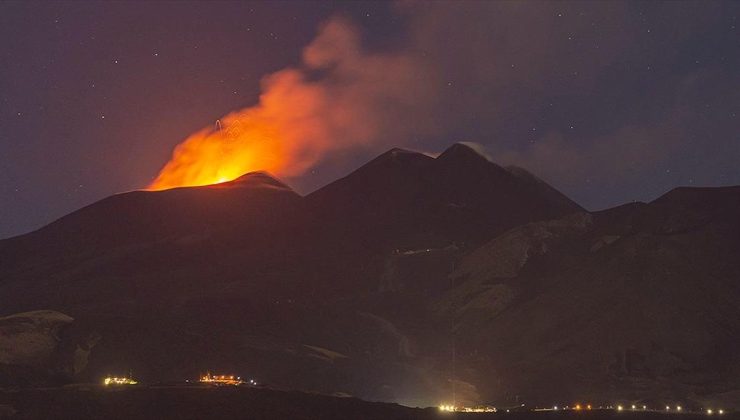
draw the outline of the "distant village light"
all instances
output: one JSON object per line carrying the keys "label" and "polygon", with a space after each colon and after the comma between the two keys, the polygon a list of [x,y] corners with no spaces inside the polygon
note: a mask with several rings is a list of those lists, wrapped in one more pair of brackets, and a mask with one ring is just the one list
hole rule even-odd
{"label": "distant village light", "polygon": [[125,377],[112,377],[110,376],[105,378],[104,377],[103,384],[107,386],[116,385],[134,385],[139,383],[131,378]]}
{"label": "distant village light", "polygon": [[212,375],[208,373],[199,379],[199,382],[208,384],[217,385],[231,385],[235,386],[240,385],[244,383],[239,376],[229,375]]}
{"label": "distant village light", "polygon": [[463,407],[452,405],[443,404],[438,407],[440,411],[449,412],[454,412],[477,413],[492,413],[497,411],[496,407],[486,406]]}

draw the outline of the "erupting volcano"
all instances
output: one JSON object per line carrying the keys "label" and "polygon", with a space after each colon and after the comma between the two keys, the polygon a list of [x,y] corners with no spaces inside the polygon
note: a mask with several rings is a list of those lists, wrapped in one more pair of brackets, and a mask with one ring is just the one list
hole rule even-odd
{"label": "erupting volcano", "polygon": [[334,18],[323,25],[317,36],[303,51],[301,65],[281,70],[264,77],[261,84],[262,92],[256,105],[238,110],[220,119],[215,125],[196,132],[176,147],[171,158],[147,189],[154,190],[219,183],[232,180],[248,172],[264,170],[282,179],[300,176],[328,153],[370,146],[377,147],[407,134],[397,123],[403,113],[397,111],[413,105],[417,108],[428,99],[421,88],[419,76],[422,72],[414,61],[404,55],[368,53],[362,50],[356,28],[344,18]]}

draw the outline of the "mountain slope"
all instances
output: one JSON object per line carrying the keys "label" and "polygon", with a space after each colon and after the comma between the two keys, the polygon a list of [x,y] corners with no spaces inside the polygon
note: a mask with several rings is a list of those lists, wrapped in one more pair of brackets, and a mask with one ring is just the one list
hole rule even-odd
{"label": "mountain slope", "polygon": [[[523,223],[563,216],[583,209],[545,183],[515,175],[495,164],[464,144],[455,144],[435,158],[420,153],[399,149],[390,150],[348,175],[306,196],[306,210],[308,221],[304,237],[306,242],[315,241],[321,245],[305,250],[309,260],[320,263],[310,271],[317,274],[317,285],[328,293],[341,294],[366,293],[380,289],[416,289],[423,293],[437,293],[447,285],[446,275],[456,258],[492,236]],[[406,253],[413,253],[415,258],[405,258]]]}
{"label": "mountain slope", "polygon": [[590,396],[607,400],[626,397],[707,402],[714,393],[739,389],[740,311],[736,304],[740,299],[740,264],[735,257],[740,251],[740,188],[677,189],[646,205],[635,205],[522,226],[499,236],[466,257],[452,276],[457,286],[438,302],[438,311],[455,319],[455,335],[460,337],[460,353],[474,348],[486,356],[461,358],[465,364],[503,379],[505,386],[499,389],[482,377],[468,376],[467,381],[488,387],[488,393],[512,392],[542,401],[547,398],[579,399],[587,389]]}
{"label": "mountain slope", "polygon": [[[230,258],[239,249],[263,247],[253,241],[268,237],[280,237],[290,216],[297,211],[301,197],[285,185],[264,173],[251,173],[231,182],[209,186],[158,191],[137,191],[114,195],[70,214],[34,232],[18,237],[0,241],[0,291],[0,303],[8,312],[34,304],[60,306],[73,311],[78,304],[104,305],[112,300],[130,299],[132,293],[162,295],[161,282],[177,288],[177,276],[159,276],[155,273],[170,272],[193,266],[196,273],[208,268],[208,263]],[[264,242],[265,247],[256,254],[265,255],[273,242]],[[140,278],[141,287],[134,285]]]}

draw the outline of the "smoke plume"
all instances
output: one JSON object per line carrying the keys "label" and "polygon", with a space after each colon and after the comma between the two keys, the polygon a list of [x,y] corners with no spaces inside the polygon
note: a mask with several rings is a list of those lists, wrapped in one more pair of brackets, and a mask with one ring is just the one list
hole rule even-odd
{"label": "smoke plume", "polygon": [[323,25],[315,39],[303,50],[301,67],[283,69],[262,79],[262,93],[257,105],[236,111],[222,118],[213,126],[195,133],[176,147],[170,160],[148,188],[153,190],[218,183],[234,179],[250,171],[265,170],[279,177],[288,178],[300,175],[323,159],[327,153],[368,146],[371,141],[394,142],[406,135],[398,122],[404,118],[404,110],[428,102],[420,83],[419,68],[409,54],[370,54],[361,49],[359,32],[346,19],[334,18]]}

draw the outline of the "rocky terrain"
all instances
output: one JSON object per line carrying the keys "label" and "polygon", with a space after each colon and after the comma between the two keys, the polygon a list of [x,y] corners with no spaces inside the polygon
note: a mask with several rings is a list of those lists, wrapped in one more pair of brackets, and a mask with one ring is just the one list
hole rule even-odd
{"label": "rocky terrain", "polygon": [[15,314],[0,318],[0,379],[3,386],[22,385],[28,386],[55,383],[65,383],[71,381],[86,368],[89,354],[99,338],[95,333],[84,334],[77,330],[73,318],[59,312],[48,310],[41,310]]}
{"label": "rocky terrain", "polygon": [[[346,177],[303,197],[265,173],[254,173],[225,184],[154,192],[137,191],[106,198],[29,234],[0,241],[0,315],[50,309],[74,317],[75,343],[65,355],[89,351],[88,364],[64,369],[66,381],[96,381],[105,374],[133,372],[142,381],[184,380],[209,370],[240,373],[277,386],[419,406],[435,405],[455,397],[459,402],[507,404],[523,401],[534,404],[569,400],[716,403],[737,405],[740,386],[740,284],[740,188],[678,188],[650,203],[634,203],[591,214],[524,169],[500,167],[460,143],[436,158],[398,149],[387,152]],[[7,375],[19,362],[0,358],[2,381],[18,383],[18,375]],[[0,353],[15,339],[1,328]],[[57,372],[45,362],[37,359],[38,372]],[[46,381],[58,381],[60,376],[49,373]]]}

